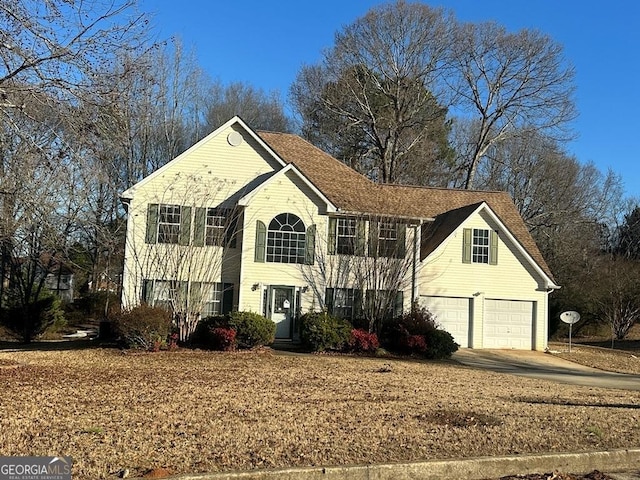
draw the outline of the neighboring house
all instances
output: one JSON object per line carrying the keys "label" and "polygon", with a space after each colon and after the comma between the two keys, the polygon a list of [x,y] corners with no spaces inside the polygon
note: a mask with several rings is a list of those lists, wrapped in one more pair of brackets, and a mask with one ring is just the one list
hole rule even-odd
{"label": "neighboring house", "polygon": [[62,266],[57,267],[51,272],[46,275],[45,282],[45,287],[60,298],[62,300],[69,303],[73,302],[74,298],[74,275],[71,270]]}
{"label": "neighboring house", "polygon": [[429,308],[463,348],[507,348],[543,350],[547,347],[548,294],[558,287],[513,202],[507,193],[376,184],[296,135],[254,131],[237,116],[121,195],[129,214],[123,283],[123,305],[131,307],[143,301],[168,307],[181,314],[207,316],[235,309],[260,312],[277,323],[277,338],[294,339],[300,313],[325,308],[344,317],[357,316],[378,298],[387,298],[389,315],[409,310],[413,301]]}

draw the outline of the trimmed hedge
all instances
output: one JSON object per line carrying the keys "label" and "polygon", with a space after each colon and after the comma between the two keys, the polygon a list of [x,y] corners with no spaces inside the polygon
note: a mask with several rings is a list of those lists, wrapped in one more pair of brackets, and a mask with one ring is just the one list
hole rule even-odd
{"label": "trimmed hedge", "polygon": [[300,334],[303,345],[307,348],[314,351],[341,350],[348,344],[350,337],[352,328],[351,324],[347,321],[331,315],[325,312],[311,312],[301,316]]}
{"label": "trimmed hedge", "polygon": [[236,340],[240,348],[252,348],[273,343],[275,339],[276,328],[276,324],[272,321],[259,314],[252,312],[232,312],[228,317],[228,326],[236,330]]}
{"label": "trimmed hedge", "polygon": [[270,344],[274,342],[275,338],[276,327],[275,323],[261,315],[253,312],[233,312],[224,316],[216,316],[208,317],[200,321],[193,336],[192,341],[195,345],[217,350],[227,350],[230,348],[223,348],[225,343],[221,337],[223,333],[219,330],[214,335],[214,330],[219,329],[231,330],[235,331],[234,344],[241,348],[248,349]]}

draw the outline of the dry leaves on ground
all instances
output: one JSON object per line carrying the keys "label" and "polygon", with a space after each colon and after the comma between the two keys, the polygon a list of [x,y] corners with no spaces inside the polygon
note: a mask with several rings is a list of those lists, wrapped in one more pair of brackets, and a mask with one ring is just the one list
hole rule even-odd
{"label": "dry leaves on ground", "polygon": [[134,475],[162,467],[176,473],[192,473],[295,466],[355,464],[617,448],[640,445],[640,392],[612,391],[558,384],[459,367],[452,362],[434,363],[416,361],[334,356],[277,354],[270,351],[227,353],[185,351],[132,355],[108,348],[71,351],[26,351],[0,352],[0,360],[20,362],[20,367],[0,370],[0,450],[5,455],[71,455],[74,459],[74,479],[113,478],[126,467]]}

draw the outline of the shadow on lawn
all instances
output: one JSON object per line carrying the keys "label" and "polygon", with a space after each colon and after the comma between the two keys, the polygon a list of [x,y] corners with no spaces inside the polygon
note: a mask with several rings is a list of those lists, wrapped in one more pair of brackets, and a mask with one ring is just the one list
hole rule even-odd
{"label": "shadow on lawn", "polygon": [[94,339],[83,338],[83,339],[58,340],[46,341],[36,341],[29,343],[23,343],[16,341],[0,341],[0,352],[5,351],[56,351],[79,350],[95,348],[116,348],[115,344]]}
{"label": "shadow on lawn", "polygon": [[575,344],[599,347],[604,348],[628,351],[633,352],[640,352],[640,339],[632,339],[614,340],[612,345],[612,339],[579,338],[573,339]]}

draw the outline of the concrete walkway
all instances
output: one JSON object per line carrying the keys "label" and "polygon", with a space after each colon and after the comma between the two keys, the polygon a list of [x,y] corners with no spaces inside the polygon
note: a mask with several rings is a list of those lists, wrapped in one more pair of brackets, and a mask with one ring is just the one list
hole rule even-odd
{"label": "concrete walkway", "polygon": [[631,375],[608,372],[576,364],[542,352],[511,350],[485,350],[459,349],[451,358],[468,367],[483,369],[497,372],[553,381],[560,383],[602,388],[640,391],[640,375]]}

